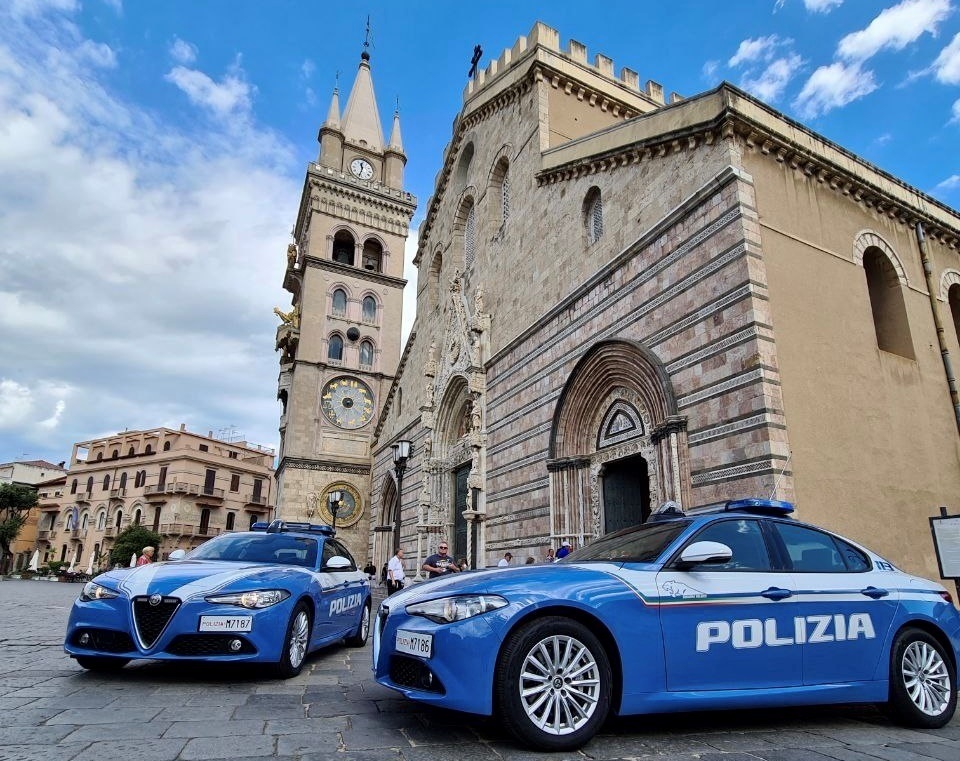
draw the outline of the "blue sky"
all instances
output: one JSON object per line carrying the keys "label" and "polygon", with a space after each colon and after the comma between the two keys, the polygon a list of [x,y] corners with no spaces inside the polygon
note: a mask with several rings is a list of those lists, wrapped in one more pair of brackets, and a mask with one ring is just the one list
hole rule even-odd
{"label": "blue sky", "polygon": [[662,84],[666,91],[690,96],[728,80],[915,187],[956,208],[960,205],[960,9],[959,0],[790,0],[579,2],[393,3],[339,4],[302,0],[8,0],[0,4],[0,459],[68,459],[72,443],[128,429],[186,425],[196,432],[230,430],[262,445],[278,444],[273,306],[289,307],[281,276],[306,165],[317,153],[316,136],[338,74],[343,103],[352,83],[370,14],[373,77],[385,130],[399,101],[407,163],[407,186],[421,201],[412,228],[417,229],[457,113],[474,44],[482,44],[485,64],[541,20],[589,49]]}

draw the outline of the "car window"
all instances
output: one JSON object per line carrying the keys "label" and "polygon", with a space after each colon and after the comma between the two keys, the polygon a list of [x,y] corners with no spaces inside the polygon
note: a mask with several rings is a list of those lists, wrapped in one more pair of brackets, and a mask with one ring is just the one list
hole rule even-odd
{"label": "car window", "polygon": [[815,573],[842,573],[848,571],[848,566],[844,554],[850,554],[851,570],[865,570],[870,566],[861,553],[851,545],[841,548],[832,536],[824,532],[803,526],[784,523],[775,523],[776,528],[786,548],[793,570],[798,572]]}
{"label": "car window", "polygon": [[683,520],[658,523],[648,523],[638,527],[633,527],[610,534],[570,554],[558,562],[563,563],[590,561],[636,562],[654,562],[683,530],[688,527],[690,522]]}
{"label": "car window", "polygon": [[312,567],[316,564],[317,550],[317,541],[311,538],[291,536],[284,534],[241,533],[237,534],[222,535],[205,543],[188,554],[189,559],[214,560],[291,565]]}
{"label": "car window", "polygon": [[731,548],[732,554],[731,560],[724,564],[711,564],[699,566],[700,570],[739,571],[768,571],[772,569],[769,555],[759,521],[751,519],[717,521],[709,525],[694,536],[690,543],[704,541],[718,542]]}
{"label": "car window", "polygon": [[351,561],[351,567],[342,570],[356,570],[356,564],[354,559],[350,553],[344,545],[335,539],[327,539],[325,544],[323,556],[324,566],[330,557],[339,556],[344,557]]}
{"label": "car window", "polygon": [[846,564],[848,571],[855,572],[863,572],[871,569],[871,564],[869,559],[865,552],[847,542],[842,540],[837,537],[832,537],[839,548],[841,556]]}
{"label": "car window", "polygon": [[330,559],[337,555],[335,543],[332,540],[328,539],[324,542],[323,550],[322,551],[320,567],[323,568],[326,566]]}

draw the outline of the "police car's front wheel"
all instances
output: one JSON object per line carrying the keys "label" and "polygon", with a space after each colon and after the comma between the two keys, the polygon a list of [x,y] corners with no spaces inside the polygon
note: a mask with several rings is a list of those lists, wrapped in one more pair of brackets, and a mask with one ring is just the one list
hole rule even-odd
{"label": "police car's front wheel", "polygon": [[545,617],[524,625],[510,635],[501,654],[495,678],[495,697],[499,717],[510,732],[520,741],[543,750],[558,751],[578,748],[595,734],[606,719],[611,699],[612,674],[607,654],[597,637],[582,623],[562,617]]}
{"label": "police car's front wheel", "polygon": [[301,672],[309,647],[311,628],[311,621],[309,612],[305,603],[300,602],[294,610],[288,623],[280,659],[275,666],[275,673],[281,678],[292,678]]}
{"label": "police car's front wheel", "polygon": [[955,667],[945,649],[933,636],[919,629],[906,628],[897,635],[892,649],[888,708],[894,719],[908,726],[927,728],[939,728],[948,723],[955,712],[957,699]]}

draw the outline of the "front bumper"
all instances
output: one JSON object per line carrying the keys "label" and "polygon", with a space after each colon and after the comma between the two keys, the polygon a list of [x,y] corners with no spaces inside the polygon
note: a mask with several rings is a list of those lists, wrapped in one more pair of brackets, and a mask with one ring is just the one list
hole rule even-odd
{"label": "front bumper", "polygon": [[[393,611],[388,598],[380,607],[373,625],[373,671],[378,683],[401,693],[408,698],[461,711],[484,715],[492,715],[493,699],[493,677],[502,640],[491,624],[487,614],[448,624],[438,624],[421,616],[409,616],[400,605]],[[429,659],[398,652],[394,649],[398,629],[433,635],[432,655]]]}

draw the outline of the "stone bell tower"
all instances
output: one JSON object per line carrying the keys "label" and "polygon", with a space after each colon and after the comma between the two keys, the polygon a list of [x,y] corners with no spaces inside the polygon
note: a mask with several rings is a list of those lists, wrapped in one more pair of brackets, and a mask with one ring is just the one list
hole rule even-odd
{"label": "stone bell tower", "polygon": [[336,519],[338,534],[362,565],[367,559],[371,485],[371,440],[377,417],[395,374],[400,354],[404,247],[417,200],[402,188],[406,157],[401,138],[399,113],[394,113],[389,141],[385,143],[373,86],[369,54],[364,50],[342,117],[338,90],[334,89],[327,117],[319,131],[319,158],[308,166],[282,285],[293,295],[291,311],[275,310],[280,318],[275,347],[281,352],[278,397],[282,404],[280,458],[276,473],[278,483],[277,518],[334,523],[330,496],[339,494]]}

